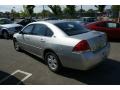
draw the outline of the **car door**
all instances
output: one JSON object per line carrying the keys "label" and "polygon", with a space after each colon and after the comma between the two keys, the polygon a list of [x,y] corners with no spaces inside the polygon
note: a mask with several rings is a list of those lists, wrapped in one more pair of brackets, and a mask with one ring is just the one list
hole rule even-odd
{"label": "car door", "polygon": [[18,37],[20,45],[22,48],[28,51],[31,51],[31,43],[30,39],[32,35],[31,36],[32,29],[33,31],[34,25],[32,24],[30,25],[29,25],[22,30],[19,34],[19,37]]}
{"label": "car door", "polygon": [[106,31],[107,27],[106,29],[107,25],[106,22],[100,22],[96,24],[94,28],[96,29],[94,30],[101,31],[107,33]]}
{"label": "car door", "polygon": [[119,37],[120,33],[119,24],[114,22],[108,22],[107,25],[108,30],[107,30],[109,38],[113,39],[117,39]]}
{"label": "car door", "polygon": [[42,53],[44,49],[44,47],[46,43],[46,36],[47,30],[47,26],[43,24],[35,24],[35,26],[32,32],[32,38],[30,38],[31,46],[32,46],[31,49],[32,47],[32,52],[35,54],[40,56],[41,57],[42,57]]}

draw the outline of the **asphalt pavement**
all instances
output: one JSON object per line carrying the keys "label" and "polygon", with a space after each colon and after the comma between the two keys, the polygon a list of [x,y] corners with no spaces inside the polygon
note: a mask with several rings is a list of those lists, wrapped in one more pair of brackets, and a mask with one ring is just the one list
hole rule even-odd
{"label": "asphalt pavement", "polygon": [[120,42],[110,42],[111,46],[111,51],[109,56],[106,60],[96,67],[88,71],[84,71],[76,70],[66,68],[65,67],[63,71],[57,74],[50,71],[44,61],[39,58],[24,51],[25,52],[18,52],[14,50],[13,44],[12,40],[8,40],[0,39],[0,84],[7,85],[5,84],[10,84],[14,85],[18,84],[23,85],[61,85],[86,85],[84,84],[93,85],[109,85],[107,84],[114,85],[114,84],[116,85],[120,84]]}

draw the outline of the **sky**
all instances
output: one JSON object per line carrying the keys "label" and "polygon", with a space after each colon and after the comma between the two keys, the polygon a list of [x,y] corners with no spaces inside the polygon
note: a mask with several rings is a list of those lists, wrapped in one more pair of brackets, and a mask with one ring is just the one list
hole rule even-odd
{"label": "sky", "polygon": [[[0,5],[0,12],[7,12],[5,11],[10,12],[13,7],[17,12],[18,12],[22,10],[23,10],[23,6],[21,5]],[[36,8],[35,6],[34,10],[36,13],[38,12],[41,12],[43,9],[43,5],[36,5]],[[96,10],[97,9],[93,6],[95,5],[82,5],[83,9],[88,10],[88,9],[92,9]],[[112,6],[108,5],[107,4],[106,9],[108,9]],[[77,5],[76,9],[80,9],[80,4],[79,6]],[[46,10],[50,10],[46,5],[45,8]],[[63,4],[62,7],[65,7]]]}

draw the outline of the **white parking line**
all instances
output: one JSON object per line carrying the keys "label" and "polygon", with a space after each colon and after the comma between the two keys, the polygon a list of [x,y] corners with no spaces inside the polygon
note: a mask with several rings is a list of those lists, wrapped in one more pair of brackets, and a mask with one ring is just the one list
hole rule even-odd
{"label": "white parking line", "polygon": [[32,76],[32,74],[24,71],[18,70],[15,71],[11,74],[0,81],[0,83],[4,82],[5,81],[10,77],[16,74],[17,73],[21,73],[27,75],[25,77],[21,79],[21,81],[16,84],[19,84],[27,79],[31,76]]}

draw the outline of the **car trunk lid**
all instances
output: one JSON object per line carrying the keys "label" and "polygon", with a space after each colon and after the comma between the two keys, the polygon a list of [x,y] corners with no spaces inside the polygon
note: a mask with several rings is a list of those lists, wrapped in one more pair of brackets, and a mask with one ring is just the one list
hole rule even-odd
{"label": "car trunk lid", "polygon": [[70,36],[73,38],[81,40],[87,40],[88,43],[91,51],[96,51],[104,47],[105,45],[106,47],[107,39],[105,33],[96,31],[91,31],[89,32],[77,35]]}

